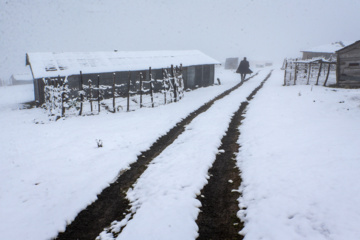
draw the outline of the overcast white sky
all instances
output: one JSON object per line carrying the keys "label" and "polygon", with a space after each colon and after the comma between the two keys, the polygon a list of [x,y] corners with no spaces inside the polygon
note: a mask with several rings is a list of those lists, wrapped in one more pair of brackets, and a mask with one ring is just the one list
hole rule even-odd
{"label": "overcast white sky", "polygon": [[6,80],[14,73],[28,72],[25,66],[25,52],[62,51],[86,51],[139,50],[180,50],[197,49],[220,61],[224,61],[226,57],[246,57],[250,60],[280,61],[286,57],[295,57],[300,55],[300,50],[341,40],[346,41],[360,40],[360,0],[354,0],[164,0],[22,0],[0,0],[0,78]]}

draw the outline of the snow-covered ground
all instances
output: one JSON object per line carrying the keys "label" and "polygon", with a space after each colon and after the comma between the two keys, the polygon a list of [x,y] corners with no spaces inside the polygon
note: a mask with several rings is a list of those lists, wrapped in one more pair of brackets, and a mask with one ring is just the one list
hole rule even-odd
{"label": "snow-covered ground", "polygon": [[[360,90],[332,89],[320,86],[300,85],[283,87],[283,72],[277,68],[268,81],[251,102],[242,126],[239,142],[241,147],[238,157],[238,164],[243,174],[241,209],[238,215],[245,221],[245,239],[355,239],[360,233],[356,225],[360,220],[360,188],[357,182],[360,165],[360,151],[356,146],[360,144],[358,120],[360,116]],[[185,93],[185,98],[178,102],[151,109],[146,108],[127,113],[102,113],[96,116],[72,117],[63,120],[34,124],[47,115],[42,109],[16,110],[17,103],[33,99],[32,86],[16,91],[9,91],[10,87],[0,89],[0,143],[1,157],[0,180],[0,227],[1,239],[47,239],[54,236],[88,204],[95,200],[96,194],[113,181],[121,170],[127,168],[140,152],[146,150],[160,136],[167,132],[174,124],[204,103],[239,82],[239,75],[218,67],[217,74],[223,84]],[[265,78],[270,69],[262,69],[259,75],[243,85],[240,89],[215,104],[205,113],[196,118],[179,138],[154,161],[129,193],[129,197],[137,211],[117,239],[136,239],[146,232],[146,239],[195,239],[197,228],[195,222],[198,204],[195,195],[206,181],[207,170],[210,166],[232,114],[247,95],[245,89],[255,86]],[[102,139],[104,148],[97,148],[95,139]],[[204,143],[197,148],[199,141]]]}
{"label": "snow-covered ground", "polygon": [[241,206],[248,209],[238,214],[245,220],[245,240],[260,239],[339,239],[359,239],[360,233],[359,223],[360,219],[360,185],[358,185],[360,168],[360,127],[359,123],[360,115],[360,90],[334,89],[317,86],[301,85],[285,87],[281,87],[279,83],[283,76],[282,72],[276,70],[270,80],[252,101],[243,124],[240,128],[241,134],[239,142],[242,146],[238,159],[238,163],[243,175]]}

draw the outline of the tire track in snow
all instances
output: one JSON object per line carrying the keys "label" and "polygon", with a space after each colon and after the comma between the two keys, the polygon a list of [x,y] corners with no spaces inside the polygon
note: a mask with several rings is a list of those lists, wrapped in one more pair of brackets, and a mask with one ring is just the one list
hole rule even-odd
{"label": "tire track in snow", "polygon": [[130,203],[126,196],[127,192],[146,169],[151,161],[161,153],[167,146],[171,145],[180,134],[184,132],[187,125],[200,114],[206,111],[217,101],[223,98],[240,87],[246,82],[257,75],[257,73],[244,81],[225,91],[213,99],[203,105],[178,123],[164,135],[157,140],[147,151],[141,153],[138,157],[137,161],[131,164],[128,170],[120,173],[116,181],[103,190],[97,197],[97,200],[92,203],[79,213],[73,221],[67,225],[65,231],[60,233],[54,239],[60,240],[79,239],[95,239],[103,229],[110,226],[113,221],[120,221],[131,215],[130,208]]}
{"label": "tire track in snow", "polygon": [[201,203],[200,212],[196,221],[199,228],[199,235],[197,239],[201,240],[218,239],[244,239],[239,233],[243,229],[243,224],[237,216],[239,209],[238,200],[241,194],[236,190],[240,188],[241,180],[240,172],[236,164],[236,154],[240,146],[237,142],[240,133],[238,128],[241,124],[242,119],[249,102],[262,87],[265,82],[269,79],[271,72],[261,83],[247,98],[248,101],[242,102],[237,112],[234,113],[225,136],[221,140],[222,143],[219,149],[219,152],[213,165],[210,169],[208,173],[210,177],[207,184],[202,190],[198,199]]}
{"label": "tire track in snow", "polygon": [[246,100],[248,95],[260,84],[268,73],[264,73],[259,78],[230,94],[225,98],[217,102],[207,111],[201,114],[188,125],[183,133],[157,157],[137,181],[133,188],[127,194],[132,206],[132,215],[124,221],[114,223],[100,234],[99,239],[104,240],[128,240],[147,239],[166,240],[170,239],[193,240],[198,236],[198,228],[195,221],[199,212],[200,202],[196,197],[207,182],[207,174],[215,159],[218,148],[221,144],[221,140],[229,126],[233,113],[237,111],[241,102]]}

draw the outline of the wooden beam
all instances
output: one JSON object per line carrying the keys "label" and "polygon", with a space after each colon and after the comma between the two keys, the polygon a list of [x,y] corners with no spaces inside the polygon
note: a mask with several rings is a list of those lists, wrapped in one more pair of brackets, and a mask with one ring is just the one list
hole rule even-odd
{"label": "wooden beam", "polygon": [[284,85],[282,86],[286,86],[286,81],[287,67],[288,63],[286,59],[285,60],[285,65],[284,78]]}
{"label": "wooden beam", "polygon": [[307,84],[308,86],[309,84],[309,80],[311,72],[311,63],[309,63],[308,71]]}
{"label": "wooden beam", "polygon": [[328,66],[326,78],[324,83],[323,86],[326,86],[326,84],[328,80],[330,69],[331,64],[328,64]]}
{"label": "wooden beam", "polygon": [[318,75],[317,80],[315,85],[318,85],[319,79],[321,73],[322,67],[322,61],[320,61],[320,65]]}

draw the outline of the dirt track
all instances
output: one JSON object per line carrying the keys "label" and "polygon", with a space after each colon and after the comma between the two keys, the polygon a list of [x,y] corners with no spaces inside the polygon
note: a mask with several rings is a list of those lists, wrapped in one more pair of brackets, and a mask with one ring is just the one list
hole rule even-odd
{"label": "dirt track", "polygon": [[[77,239],[81,240],[86,239],[95,239],[103,229],[109,226],[114,220],[121,221],[129,213],[130,203],[126,197],[126,193],[128,190],[136,181],[147,168],[148,164],[168,146],[185,130],[185,126],[191,122],[195,117],[209,109],[213,104],[216,101],[224,97],[239,87],[250,78],[249,78],[221,94],[212,100],[206,103],[177,124],[166,134],[160,138],[146,151],[141,153],[138,157],[137,161],[130,165],[130,169],[124,172],[120,173],[118,179],[108,187],[103,190],[97,197],[97,200],[92,203],[79,213],[72,223],[67,226],[65,231],[58,234],[58,236],[54,239]],[[253,78],[256,74],[252,76]]]}
{"label": "dirt track", "polygon": [[241,175],[239,170],[236,165],[236,153],[240,147],[237,142],[240,133],[238,128],[241,124],[242,119],[249,102],[261,88],[265,82],[270,77],[270,73],[265,79],[247,98],[248,101],[242,102],[237,112],[234,113],[225,136],[223,137],[221,146],[219,148],[219,153],[208,173],[210,177],[207,185],[203,188],[199,197],[202,206],[196,222],[199,228],[199,235],[197,239],[201,240],[222,239],[220,240],[233,239],[243,239],[243,236],[239,235],[239,231],[243,228],[243,224],[236,215],[239,210],[238,201],[240,194],[238,190],[241,183]]}

